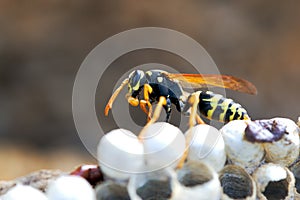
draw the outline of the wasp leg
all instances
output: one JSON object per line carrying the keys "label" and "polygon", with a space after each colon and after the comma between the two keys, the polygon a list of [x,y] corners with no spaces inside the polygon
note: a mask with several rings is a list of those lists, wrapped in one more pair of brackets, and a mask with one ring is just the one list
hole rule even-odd
{"label": "wasp leg", "polygon": [[171,101],[169,97],[167,97],[166,101],[166,105],[164,106],[166,113],[166,122],[169,122],[171,111]]}
{"label": "wasp leg", "polygon": [[155,110],[154,111],[152,118],[150,119],[141,131],[139,135],[138,136],[139,140],[142,141],[143,139],[143,135],[144,137],[145,132],[150,125],[157,121],[161,113],[162,108],[167,104],[166,98],[162,96],[161,96]]}
{"label": "wasp leg", "polygon": [[200,119],[200,117],[197,113],[197,107],[200,101],[199,99],[199,95],[196,94],[198,93],[193,93],[189,99],[189,103],[193,106],[191,106],[191,111],[189,119],[189,128],[191,129],[195,124],[195,120],[197,119],[197,115],[198,115]]}
{"label": "wasp leg", "polygon": [[[153,90],[151,86],[149,84],[145,84],[144,87],[144,99],[142,103],[145,105],[141,105],[143,106],[141,108],[147,115],[147,121],[149,122],[151,119],[152,109],[152,105],[149,99],[150,99],[149,94],[151,94]],[[147,105],[149,110],[147,111],[145,107],[145,106],[146,105]]]}
{"label": "wasp leg", "polygon": [[105,108],[104,112],[105,116],[107,116],[109,112],[109,111],[112,107],[112,105],[118,95],[125,85],[127,85],[129,81],[128,77],[127,79],[125,79],[122,83],[115,91],[109,100]]}
{"label": "wasp leg", "polygon": [[204,123],[200,117],[197,113],[197,107],[200,101],[198,93],[194,93],[190,96],[189,101],[189,103],[192,105],[191,110],[190,116],[189,119],[189,128],[188,133],[186,139],[186,147],[185,151],[180,160],[176,168],[178,169],[182,168],[185,162],[189,152],[189,147],[192,137],[192,135],[191,130],[195,124],[195,121],[197,121],[200,119],[201,124],[202,122]]}
{"label": "wasp leg", "polygon": [[205,124],[205,123],[197,113],[196,118],[197,124]]}
{"label": "wasp leg", "polygon": [[126,97],[129,104],[133,106],[138,106],[139,104],[139,100],[136,98],[134,98],[130,96],[129,95],[128,93],[125,97]]}
{"label": "wasp leg", "polygon": [[151,114],[150,113],[148,109],[145,107],[148,105],[146,101],[144,100],[140,100],[140,107],[144,113],[146,113],[148,117],[149,118]]}

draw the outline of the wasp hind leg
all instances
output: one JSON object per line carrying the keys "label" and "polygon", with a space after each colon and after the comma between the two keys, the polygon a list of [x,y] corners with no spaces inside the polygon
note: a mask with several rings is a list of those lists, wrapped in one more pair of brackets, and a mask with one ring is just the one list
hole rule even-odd
{"label": "wasp hind leg", "polygon": [[190,95],[188,102],[191,106],[191,110],[189,118],[189,126],[188,133],[186,139],[186,147],[185,151],[180,160],[176,168],[178,169],[182,168],[187,158],[189,151],[189,146],[192,138],[192,134],[191,131],[195,124],[205,124],[205,123],[197,113],[197,107],[200,102],[199,96],[199,92],[196,92]]}

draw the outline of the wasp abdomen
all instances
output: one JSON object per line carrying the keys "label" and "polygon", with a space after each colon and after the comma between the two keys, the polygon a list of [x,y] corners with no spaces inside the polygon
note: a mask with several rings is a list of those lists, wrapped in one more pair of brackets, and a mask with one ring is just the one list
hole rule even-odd
{"label": "wasp abdomen", "polygon": [[200,111],[203,115],[209,119],[217,120],[221,122],[228,122],[234,120],[241,120],[250,119],[250,118],[247,113],[247,112],[240,104],[236,103],[231,99],[226,98],[221,95],[212,93],[213,92],[207,91],[201,91],[199,95],[199,99],[200,101],[198,106]]}

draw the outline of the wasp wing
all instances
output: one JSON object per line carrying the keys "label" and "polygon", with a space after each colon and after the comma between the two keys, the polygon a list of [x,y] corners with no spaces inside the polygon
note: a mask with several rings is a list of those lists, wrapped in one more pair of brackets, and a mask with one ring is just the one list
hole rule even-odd
{"label": "wasp wing", "polygon": [[255,86],[253,84],[246,80],[232,76],[226,75],[203,74],[178,74],[166,73],[165,75],[170,79],[174,81],[178,81],[183,88],[199,88],[204,87],[211,86],[229,89],[245,93],[252,94],[257,94],[257,90]]}

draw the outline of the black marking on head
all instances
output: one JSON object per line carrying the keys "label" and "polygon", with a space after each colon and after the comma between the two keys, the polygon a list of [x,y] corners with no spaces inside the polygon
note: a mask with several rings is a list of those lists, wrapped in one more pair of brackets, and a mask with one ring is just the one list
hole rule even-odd
{"label": "black marking on head", "polygon": [[144,72],[140,70],[136,70],[132,72],[129,76],[129,83],[132,88],[134,88],[138,83],[139,85],[139,83],[141,79],[144,75]]}
{"label": "black marking on head", "polygon": [[143,71],[141,70],[135,70],[131,72],[129,76],[128,91],[130,94],[131,92],[131,96],[135,98],[136,97],[139,95],[143,87],[147,82],[147,80]]}

